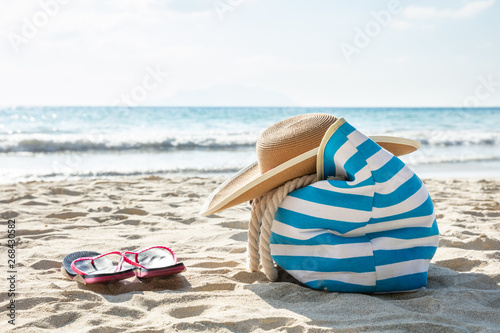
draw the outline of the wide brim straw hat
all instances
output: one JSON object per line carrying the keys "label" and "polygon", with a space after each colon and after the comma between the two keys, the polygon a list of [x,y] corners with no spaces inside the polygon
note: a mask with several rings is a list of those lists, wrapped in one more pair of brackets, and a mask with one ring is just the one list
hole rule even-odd
{"label": "wide brim straw hat", "polygon": [[[203,215],[209,215],[259,197],[295,178],[315,173],[318,148],[326,132],[338,119],[331,114],[314,113],[295,116],[279,122],[267,128],[259,137],[256,145],[258,161],[243,169],[220,185],[206,200],[200,212]],[[383,148],[397,156],[408,154],[420,148],[420,144],[413,140],[395,137],[383,136],[373,136],[372,139]]]}

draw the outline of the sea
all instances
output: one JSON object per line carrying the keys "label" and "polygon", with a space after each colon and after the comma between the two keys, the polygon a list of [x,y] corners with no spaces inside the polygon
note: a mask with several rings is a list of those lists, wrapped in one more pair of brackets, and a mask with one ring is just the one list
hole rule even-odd
{"label": "sea", "polygon": [[256,160],[255,144],[260,133],[271,124],[292,116],[307,113],[328,113],[345,119],[366,135],[393,135],[417,140],[423,145],[418,151],[401,158],[422,178],[483,178],[500,178],[500,108],[332,108],[270,107],[71,107],[0,107],[0,183],[8,183],[139,176],[147,177],[153,175],[163,177],[178,176],[201,177],[218,175],[229,176]]}

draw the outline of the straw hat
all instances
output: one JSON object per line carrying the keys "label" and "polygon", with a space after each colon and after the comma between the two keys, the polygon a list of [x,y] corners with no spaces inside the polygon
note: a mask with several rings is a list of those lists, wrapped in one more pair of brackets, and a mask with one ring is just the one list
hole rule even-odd
{"label": "straw hat", "polygon": [[[332,115],[317,113],[296,116],[283,120],[267,128],[260,136],[257,142],[257,161],[242,170],[230,178],[221,185],[208,197],[199,214],[209,215],[261,196],[266,193],[292,179],[316,172],[316,158],[320,144],[326,132],[338,119]],[[383,136],[371,137],[378,144],[396,156],[408,154],[420,148],[420,144],[414,140]]]}

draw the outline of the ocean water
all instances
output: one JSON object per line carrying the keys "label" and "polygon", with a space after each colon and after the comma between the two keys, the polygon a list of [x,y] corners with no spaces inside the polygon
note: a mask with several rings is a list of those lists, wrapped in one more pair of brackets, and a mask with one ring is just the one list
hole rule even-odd
{"label": "ocean water", "polygon": [[0,183],[40,180],[79,179],[84,178],[147,175],[187,175],[196,176],[219,175],[228,176],[256,160],[255,144],[259,134],[267,127],[278,121],[298,114],[320,112],[343,117],[366,135],[395,135],[419,141],[422,145],[421,150],[402,158],[420,177],[500,177],[500,108],[463,109],[459,108],[278,108],[192,107],[140,107],[134,108],[112,107],[19,107],[15,108],[0,108]]}

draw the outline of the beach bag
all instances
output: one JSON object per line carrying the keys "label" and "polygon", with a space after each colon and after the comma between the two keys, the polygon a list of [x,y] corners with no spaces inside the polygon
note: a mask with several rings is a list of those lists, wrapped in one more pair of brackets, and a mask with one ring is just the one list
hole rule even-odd
{"label": "beach bag", "polygon": [[272,257],[277,264],[296,279],[311,288],[328,291],[341,292],[380,293],[414,291],[426,286],[429,263],[437,248],[439,235],[432,200],[425,186],[416,174],[398,158],[357,130],[343,119],[339,119],[327,131],[319,148],[317,162],[319,181],[288,194],[278,207],[271,227],[270,250]]}

